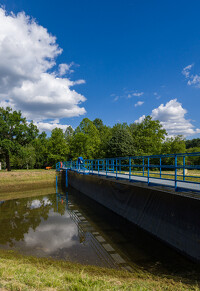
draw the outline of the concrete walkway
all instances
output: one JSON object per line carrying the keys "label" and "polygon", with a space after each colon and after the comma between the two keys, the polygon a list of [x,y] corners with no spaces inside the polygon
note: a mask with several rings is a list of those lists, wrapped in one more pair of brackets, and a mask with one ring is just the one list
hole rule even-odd
{"label": "concrete walkway", "polygon": [[[105,171],[91,171],[82,169],[80,170],[73,169],[73,171],[75,171],[84,174],[89,174],[103,176],[110,178],[121,179],[128,180],[134,182],[139,182],[148,183],[148,178],[146,177],[134,175],[131,175],[130,180],[129,177],[129,173],[125,174],[109,172],[106,173]],[[149,184],[152,184],[156,186],[163,186],[175,188],[175,181],[173,180],[168,180],[160,178],[151,178],[153,177],[149,178]],[[181,181],[177,181],[177,187],[189,191],[200,191],[200,183],[187,182]],[[64,171],[68,169],[63,167]]]}

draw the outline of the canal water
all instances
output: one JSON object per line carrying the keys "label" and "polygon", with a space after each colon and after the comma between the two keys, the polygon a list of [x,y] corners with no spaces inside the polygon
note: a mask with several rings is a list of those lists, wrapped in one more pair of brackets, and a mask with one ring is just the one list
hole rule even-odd
{"label": "canal water", "polygon": [[181,255],[161,242],[134,226],[130,223],[78,192],[72,188],[66,193],[60,192],[41,196],[37,190],[34,197],[4,201],[0,201],[0,248],[5,249],[14,249],[24,254],[42,257],[50,257],[90,265],[128,270],[141,269],[150,271],[154,273],[176,274],[177,275],[185,273],[189,274],[199,271],[198,265],[185,258]]}

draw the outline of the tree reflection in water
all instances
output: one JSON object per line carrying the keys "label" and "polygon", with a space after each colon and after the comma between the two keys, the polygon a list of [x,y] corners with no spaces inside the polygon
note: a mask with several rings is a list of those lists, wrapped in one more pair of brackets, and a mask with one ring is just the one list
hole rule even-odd
{"label": "tree reflection in water", "polygon": [[26,198],[14,200],[5,201],[0,204],[0,234],[1,232],[0,239],[0,244],[4,245],[7,244],[11,247],[14,245],[14,241],[23,241],[25,236],[31,228],[34,232],[40,224],[42,220],[44,221],[48,219],[49,213],[51,209],[53,212],[57,212],[61,215],[64,215],[65,211],[65,206],[60,203],[56,207],[55,200],[55,195],[50,195],[47,197],[40,196],[32,198]]}

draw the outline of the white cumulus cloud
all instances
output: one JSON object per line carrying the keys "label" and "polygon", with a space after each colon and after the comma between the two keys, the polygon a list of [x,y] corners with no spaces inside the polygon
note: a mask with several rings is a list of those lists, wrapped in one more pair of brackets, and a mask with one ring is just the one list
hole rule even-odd
{"label": "white cumulus cloud", "polygon": [[[176,100],[178,99],[172,99],[164,105],[165,104],[161,104],[159,107],[152,110],[151,115],[153,120],[159,120],[162,125],[166,130],[167,131],[169,136],[181,135],[188,136],[200,133],[200,129],[195,129],[193,124],[192,124],[190,120],[185,117],[187,110],[183,108],[181,103]],[[138,123],[139,121],[139,123],[143,121],[145,117],[145,115],[144,115],[134,122]]]}
{"label": "white cumulus cloud", "polygon": [[182,74],[186,77],[187,81],[188,79],[187,84],[190,86],[194,86],[198,88],[200,88],[200,75],[195,74],[195,75],[191,73],[191,70],[194,65],[195,64],[192,64],[187,66],[182,70]]}
{"label": "white cumulus cloud", "polygon": [[146,116],[144,115],[143,115],[137,120],[135,120],[135,123],[140,123],[144,120]]}
{"label": "white cumulus cloud", "polygon": [[3,8],[0,8],[0,106],[10,106],[14,109],[21,110],[24,116],[35,121],[43,121],[48,119],[65,118],[82,115],[86,112],[84,107],[81,107],[81,103],[87,99],[71,88],[75,85],[83,84],[84,80],[71,81],[69,78],[63,77],[66,73],[72,73],[71,67],[74,63],[56,65],[56,57],[62,53],[62,49],[57,45],[55,37],[48,33],[47,29],[37,24],[36,21],[23,13],[15,14],[7,14]]}
{"label": "white cumulus cloud", "polygon": [[144,101],[138,101],[134,106],[136,107],[141,106],[144,104]]}
{"label": "white cumulus cloud", "polygon": [[54,120],[50,122],[34,122],[34,123],[38,128],[40,132],[45,131],[51,131],[56,128],[61,128],[64,132],[68,127],[70,125],[63,125],[59,123],[59,120]]}
{"label": "white cumulus cloud", "polygon": [[73,63],[69,64],[62,63],[64,64],[60,64],[59,67],[59,71],[58,75],[61,76],[65,75],[67,73],[72,73],[75,71],[70,68],[73,66]]}
{"label": "white cumulus cloud", "polygon": [[119,95],[120,94],[111,94],[111,97],[114,97],[113,101],[118,101],[118,100],[123,98],[124,99],[129,99],[135,97],[140,97],[145,94],[143,93],[145,92],[140,92],[133,90],[128,90],[125,88],[121,91],[123,91],[123,93]]}
{"label": "white cumulus cloud", "polygon": [[133,95],[132,96],[140,97],[141,96],[145,93],[143,92],[135,92],[131,94]]}

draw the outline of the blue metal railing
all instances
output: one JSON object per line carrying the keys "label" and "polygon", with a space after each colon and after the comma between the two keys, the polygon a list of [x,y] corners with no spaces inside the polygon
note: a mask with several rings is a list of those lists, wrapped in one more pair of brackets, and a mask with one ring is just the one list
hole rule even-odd
{"label": "blue metal railing", "polygon": [[[114,177],[117,179],[126,179],[130,181],[135,181],[137,177],[143,177],[143,182],[147,182],[149,186],[152,182],[159,185],[163,185],[163,181],[170,181],[164,185],[172,186],[170,183],[173,182],[173,186],[177,192],[182,186],[185,188],[186,184],[196,184],[200,186],[200,167],[199,163],[200,159],[200,152],[194,153],[183,153],[179,154],[157,155],[123,157],[99,159],[85,159],[82,164],[78,164],[78,161],[74,161],[60,162],[55,165],[58,172],[61,168],[65,169],[69,169],[81,172],[80,173],[102,175],[108,177]],[[195,170],[195,173],[190,171]]]}

